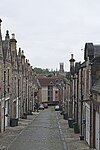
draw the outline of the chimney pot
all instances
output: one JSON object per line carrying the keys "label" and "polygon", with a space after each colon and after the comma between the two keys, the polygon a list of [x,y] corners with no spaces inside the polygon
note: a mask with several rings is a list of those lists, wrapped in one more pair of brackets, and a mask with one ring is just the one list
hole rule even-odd
{"label": "chimney pot", "polygon": [[15,34],[13,33],[12,35],[12,39],[15,39]]}
{"label": "chimney pot", "polygon": [[71,54],[71,59],[73,59],[73,54]]}
{"label": "chimney pot", "polygon": [[0,17],[0,19],[0,24],[2,21]]}
{"label": "chimney pot", "polygon": [[24,55],[24,51],[22,49],[22,55]]}

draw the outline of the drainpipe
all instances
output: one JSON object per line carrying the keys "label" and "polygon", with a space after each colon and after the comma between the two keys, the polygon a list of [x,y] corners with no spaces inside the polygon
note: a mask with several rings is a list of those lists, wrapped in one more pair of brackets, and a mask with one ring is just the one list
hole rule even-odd
{"label": "drainpipe", "polygon": [[[5,130],[5,105],[6,91],[6,74],[5,61],[5,54],[3,57],[3,65],[4,63],[3,70],[3,100],[1,97],[1,119],[2,117],[1,124],[1,132],[3,133]],[[2,38],[1,31],[1,24],[2,20],[0,18],[0,38],[2,44]],[[1,44],[1,49],[2,47],[2,46]]]}
{"label": "drainpipe", "polygon": [[2,101],[4,101],[3,105],[4,105],[3,107],[4,111],[4,131],[5,131],[5,104],[6,92],[6,82],[5,84],[6,80],[6,76],[5,63],[5,59],[4,61],[4,100]]}
{"label": "drainpipe", "polygon": [[20,83],[19,79],[20,81],[19,77],[20,79],[19,74],[19,60],[18,63],[18,87],[17,91],[18,89],[17,101],[18,107],[17,105],[18,109],[17,107],[18,110],[16,118],[17,116],[18,120],[20,116],[19,111],[19,81]]}
{"label": "drainpipe", "polygon": [[1,117],[2,117],[1,131],[3,133],[5,130],[5,105],[6,91],[6,76],[5,63],[5,57],[4,59],[4,67],[3,78],[4,76],[3,83],[3,99],[1,99],[2,113]]}
{"label": "drainpipe", "polygon": [[81,115],[80,122],[81,126],[80,131],[80,140],[84,140],[83,129],[83,96],[82,83],[82,79],[83,75],[82,77],[83,68],[81,66]]}
{"label": "drainpipe", "polygon": [[76,103],[77,107],[76,105],[77,109],[76,114],[76,119],[78,125],[78,97],[79,99],[78,94],[78,83],[79,85],[78,79],[78,75],[76,75],[76,87],[77,85],[76,90]]}
{"label": "drainpipe", "polygon": [[75,94],[76,91],[75,86],[76,82],[76,78],[74,73],[73,82],[73,102],[74,106],[73,104],[74,108],[74,122],[76,122],[76,112],[75,114],[76,106],[76,100],[75,102],[76,96],[76,92]]}
{"label": "drainpipe", "polygon": [[91,88],[92,84],[91,79],[91,71],[92,63],[90,63],[89,66],[89,93],[90,99],[89,97],[90,101],[90,147],[91,149],[93,147],[92,143],[93,145],[92,140],[92,126],[93,128],[92,123],[92,113],[93,115],[92,106],[92,99]]}

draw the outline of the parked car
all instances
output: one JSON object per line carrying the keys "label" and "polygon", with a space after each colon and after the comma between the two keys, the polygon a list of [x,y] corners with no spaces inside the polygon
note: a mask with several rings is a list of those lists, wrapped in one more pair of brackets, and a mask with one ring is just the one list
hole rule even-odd
{"label": "parked car", "polygon": [[60,109],[59,105],[57,105],[53,108],[55,108],[55,111],[59,111]]}
{"label": "parked car", "polygon": [[40,103],[39,110],[44,110],[44,106],[45,105],[41,104]]}
{"label": "parked car", "polygon": [[48,104],[46,103],[42,104],[44,105],[44,108],[48,108]]}

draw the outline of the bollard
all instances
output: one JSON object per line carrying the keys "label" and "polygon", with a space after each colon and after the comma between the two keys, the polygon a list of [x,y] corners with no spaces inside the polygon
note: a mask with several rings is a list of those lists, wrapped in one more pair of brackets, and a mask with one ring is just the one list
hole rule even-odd
{"label": "bollard", "polygon": [[73,128],[73,122],[74,122],[73,118],[68,118],[68,123],[70,128]]}
{"label": "bollard", "polygon": [[73,125],[74,129],[74,133],[79,133],[79,127],[76,121],[75,123],[74,121]]}
{"label": "bollard", "polygon": [[68,120],[68,114],[66,113],[63,114],[63,119]]}

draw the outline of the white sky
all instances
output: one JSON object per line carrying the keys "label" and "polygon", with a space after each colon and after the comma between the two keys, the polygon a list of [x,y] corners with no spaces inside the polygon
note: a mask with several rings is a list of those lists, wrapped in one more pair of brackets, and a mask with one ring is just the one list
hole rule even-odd
{"label": "white sky", "polygon": [[4,39],[6,30],[9,30],[10,34],[15,33],[17,41],[17,47],[23,49],[26,57],[30,62],[30,64],[34,67],[48,68],[49,69],[53,68],[53,70],[59,69],[59,63],[63,61],[65,70],[69,71],[69,60],[72,52],[76,61],[83,61],[84,55],[84,51],[80,51],[84,48],[86,42],[92,42],[95,44],[100,44],[100,0],[0,0],[0,13],[2,21],[2,34]]}

